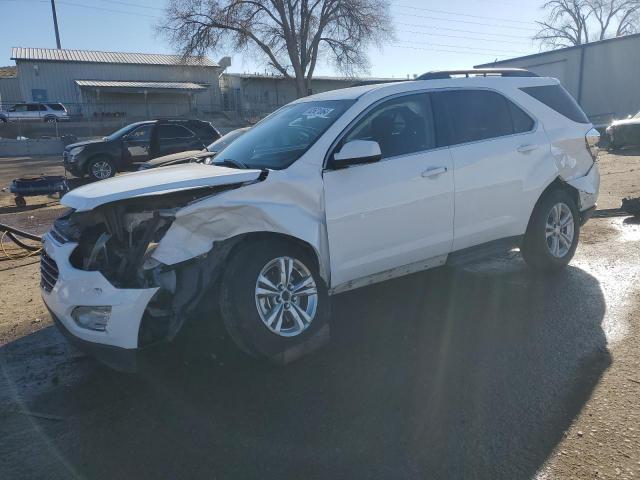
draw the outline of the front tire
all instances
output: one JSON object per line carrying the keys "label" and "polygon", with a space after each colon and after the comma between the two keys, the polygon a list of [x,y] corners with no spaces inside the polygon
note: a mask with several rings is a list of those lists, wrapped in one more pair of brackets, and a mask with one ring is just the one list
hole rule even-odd
{"label": "front tire", "polygon": [[100,156],[92,159],[88,164],[87,169],[87,173],[90,178],[94,180],[101,180],[106,179],[112,177],[116,174],[116,169],[115,164],[111,158],[104,156]]}
{"label": "front tire", "polygon": [[580,218],[577,206],[570,194],[563,190],[553,190],[541,198],[535,208],[529,223],[521,249],[525,261],[531,268],[541,271],[555,271],[566,267],[573,257],[578,244],[580,229]]}
{"label": "front tire", "polygon": [[220,309],[226,329],[235,344],[243,351],[252,356],[277,361],[286,351],[299,345],[314,337],[328,322],[328,296],[326,287],[318,272],[315,260],[304,248],[292,243],[268,240],[242,245],[230,258],[223,276],[220,289]]}

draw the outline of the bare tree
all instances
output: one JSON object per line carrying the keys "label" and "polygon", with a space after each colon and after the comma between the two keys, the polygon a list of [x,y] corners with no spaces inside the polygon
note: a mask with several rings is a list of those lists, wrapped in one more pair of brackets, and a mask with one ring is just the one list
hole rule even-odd
{"label": "bare tree", "polygon": [[556,48],[579,45],[591,41],[604,39],[611,36],[619,36],[637,32],[640,22],[640,0],[549,0],[543,4],[542,9],[548,12],[547,20],[538,22],[539,30],[534,37],[541,45]]}
{"label": "bare tree", "polygon": [[210,50],[226,48],[236,51],[254,50],[265,58],[269,66],[295,83],[298,97],[306,96],[319,58],[324,55],[341,71],[348,75],[367,70],[369,65],[366,50],[371,43],[379,44],[393,36],[388,0],[170,0],[166,10],[166,19],[158,28],[183,55],[201,55]]}

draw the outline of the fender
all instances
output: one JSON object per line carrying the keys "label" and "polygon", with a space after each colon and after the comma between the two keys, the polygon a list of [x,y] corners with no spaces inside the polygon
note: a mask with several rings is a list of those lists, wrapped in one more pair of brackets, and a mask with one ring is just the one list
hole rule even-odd
{"label": "fender", "polygon": [[249,233],[272,233],[283,234],[297,239],[312,247],[317,257],[320,274],[329,286],[329,256],[324,211],[322,207],[324,203],[322,180],[319,174],[313,175],[313,170],[293,173],[291,169],[285,172],[272,170],[264,181],[250,184],[194,203],[176,212],[175,219],[152,255],[154,259],[166,265],[173,265],[210,252],[215,253],[214,243]]}

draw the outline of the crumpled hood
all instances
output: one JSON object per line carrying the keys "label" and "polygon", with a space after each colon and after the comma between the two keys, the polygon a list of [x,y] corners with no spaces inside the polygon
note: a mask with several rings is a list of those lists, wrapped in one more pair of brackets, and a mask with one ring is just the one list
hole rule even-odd
{"label": "crumpled hood", "polygon": [[262,170],[236,169],[218,166],[190,163],[188,164],[171,166],[126,174],[89,184],[75,189],[66,194],[61,200],[61,204],[79,211],[86,211],[91,210],[103,204],[125,199],[207,187],[212,187],[247,182],[255,180],[260,176]]}

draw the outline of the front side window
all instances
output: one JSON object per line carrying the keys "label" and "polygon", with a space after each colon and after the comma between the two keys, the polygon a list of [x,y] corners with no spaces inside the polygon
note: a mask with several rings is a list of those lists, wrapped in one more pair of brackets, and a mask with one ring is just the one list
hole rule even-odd
{"label": "front side window", "polygon": [[21,105],[16,105],[9,110],[9,111],[14,112],[26,112],[27,110],[27,105],[23,104]]}
{"label": "front side window", "polygon": [[332,124],[353,104],[354,100],[333,100],[331,101],[310,101],[292,104],[286,106],[270,115],[224,149],[215,159],[214,164],[229,164],[242,165],[251,168],[285,169],[301,157]]}
{"label": "front side window", "polygon": [[405,155],[434,148],[436,143],[430,99],[429,94],[421,93],[402,96],[386,101],[375,107],[360,120],[346,137],[340,142],[343,144],[353,140],[370,140],[375,141],[379,144],[383,158]]}
{"label": "front side window", "polygon": [[127,140],[129,141],[144,142],[148,142],[150,139],[152,125],[144,125],[137,128],[127,135]]}

